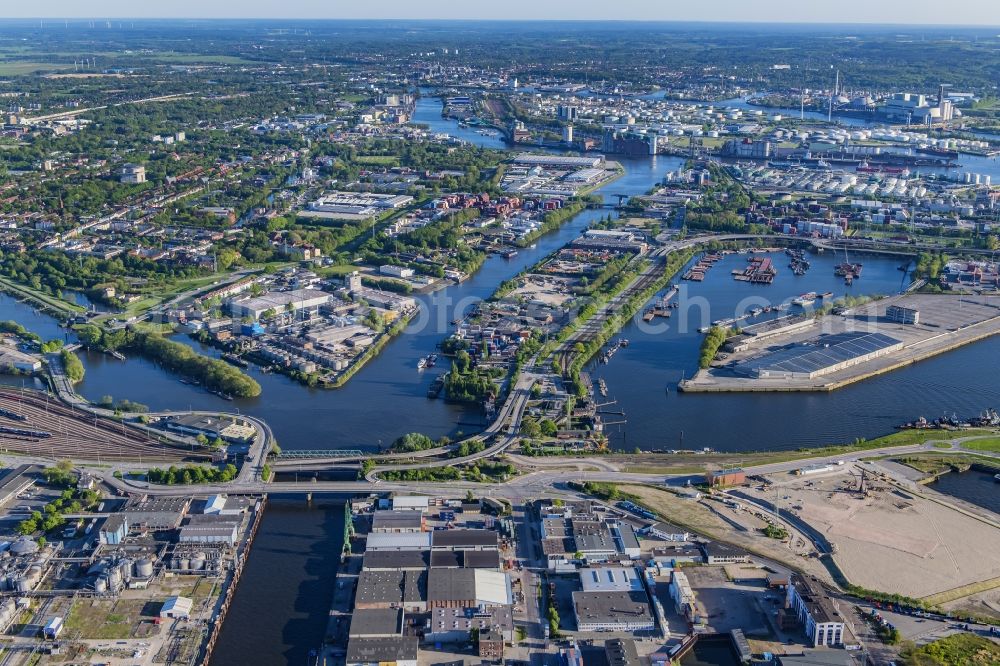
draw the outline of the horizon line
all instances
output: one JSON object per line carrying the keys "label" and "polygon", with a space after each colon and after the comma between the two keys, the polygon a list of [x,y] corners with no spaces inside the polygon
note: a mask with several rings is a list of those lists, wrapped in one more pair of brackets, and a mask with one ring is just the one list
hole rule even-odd
{"label": "horizon line", "polygon": [[876,21],[826,22],[772,19],[768,20],[721,20],[708,18],[698,19],[597,18],[472,18],[450,17],[359,17],[247,16],[243,17],[235,16],[99,16],[42,16],[26,17],[0,15],[0,21],[173,21],[341,21],[352,22],[375,21],[440,22],[514,23],[636,23],[742,25],[825,26],[901,27],[914,28],[951,29],[959,28],[972,29],[1000,29],[1000,24],[946,23],[899,23]]}

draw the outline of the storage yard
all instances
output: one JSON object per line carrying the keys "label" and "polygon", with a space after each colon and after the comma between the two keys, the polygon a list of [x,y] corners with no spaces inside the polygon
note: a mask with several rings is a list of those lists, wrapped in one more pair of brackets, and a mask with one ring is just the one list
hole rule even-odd
{"label": "storage yard", "polygon": [[751,330],[728,341],[729,356],[717,359],[710,368],[681,383],[680,388],[687,392],[828,391],[862,380],[1000,333],[1000,297],[986,296],[908,294],[874,301],[865,305],[820,316],[812,326],[798,319],[783,330],[768,329],[767,335],[755,336]]}

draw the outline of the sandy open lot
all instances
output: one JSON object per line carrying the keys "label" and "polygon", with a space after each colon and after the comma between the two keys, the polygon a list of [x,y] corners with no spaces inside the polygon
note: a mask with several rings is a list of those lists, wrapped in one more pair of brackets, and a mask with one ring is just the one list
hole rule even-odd
{"label": "sandy open lot", "polygon": [[753,493],[770,501],[777,494],[782,509],[789,509],[826,536],[836,549],[834,559],[851,582],[871,589],[921,597],[1000,576],[1000,531],[975,519],[936,503],[879,483],[885,489],[872,491],[866,497],[852,490],[857,487],[857,479],[849,473],[853,466],[847,466],[837,473],[811,477],[779,477],[780,490]]}

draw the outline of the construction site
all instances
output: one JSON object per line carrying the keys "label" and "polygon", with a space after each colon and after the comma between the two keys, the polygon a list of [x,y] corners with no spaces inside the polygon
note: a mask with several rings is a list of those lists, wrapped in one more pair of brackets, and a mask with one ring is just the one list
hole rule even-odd
{"label": "construction site", "polygon": [[768,475],[763,483],[732,493],[771,511],[783,521],[811,536],[821,553],[827,553],[848,581],[861,587],[925,599],[975,583],[1000,578],[1000,523],[995,515],[971,511],[896,473],[892,462],[881,461],[806,466],[791,474]]}

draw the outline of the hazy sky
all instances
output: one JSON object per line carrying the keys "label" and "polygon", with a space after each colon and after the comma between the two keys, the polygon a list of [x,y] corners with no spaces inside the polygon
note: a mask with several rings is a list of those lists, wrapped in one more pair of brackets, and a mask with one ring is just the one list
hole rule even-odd
{"label": "hazy sky", "polygon": [[0,18],[54,17],[113,18],[179,17],[198,18],[235,17],[290,18],[458,18],[491,19],[617,19],[797,22],[953,24],[972,25],[1000,25],[1000,2],[996,0],[859,0],[709,0],[701,3],[684,0],[372,0],[164,0],[157,2],[130,0],[40,0],[34,2],[18,2],[7,0],[0,9]]}

